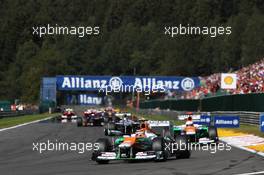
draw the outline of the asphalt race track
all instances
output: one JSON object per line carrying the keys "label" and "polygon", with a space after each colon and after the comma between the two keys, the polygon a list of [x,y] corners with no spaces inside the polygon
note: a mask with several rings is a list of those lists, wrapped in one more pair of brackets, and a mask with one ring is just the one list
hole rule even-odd
{"label": "asphalt race track", "polygon": [[110,175],[114,174],[119,175],[126,174],[124,175],[137,174],[153,175],[170,174],[176,175],[195,174],[228,174],[247,173],[255,171],[264,171],[264,160],[262,157],[234,148],[230,151],[223,151],[212,154],[208,152],[200,151],[193,151],[190,159],[173,159],[166,162],[151,162],[129,163],[121,161],[116,161],[106,165],[97,165],[97,163],[90,160],[91,152],[85,152],[83,155],[73,151],[47,151],[41,154],[37,151],[33,151],[33,142],[47,142],[47,140],[56,140],[63,142],[95,142],[97,138],[104,136],[102,127],[88,127],[77,128],[76,124],[72,123],[64,123],[42,122],[0,132],[0,174],[5,175],[26,175],[47,174],[66,175],[70,174],[75,175],[83,174],[100,175]]}

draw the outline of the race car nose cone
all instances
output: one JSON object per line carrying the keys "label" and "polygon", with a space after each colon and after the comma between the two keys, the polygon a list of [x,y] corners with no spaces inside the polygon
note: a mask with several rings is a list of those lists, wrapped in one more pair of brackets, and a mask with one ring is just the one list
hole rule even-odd
{"label": "race car nose cone", "polygon": [[132,143],[127,142],[125,142],[121,144],[120,143],[119,148],[128,148],[132,146]]}

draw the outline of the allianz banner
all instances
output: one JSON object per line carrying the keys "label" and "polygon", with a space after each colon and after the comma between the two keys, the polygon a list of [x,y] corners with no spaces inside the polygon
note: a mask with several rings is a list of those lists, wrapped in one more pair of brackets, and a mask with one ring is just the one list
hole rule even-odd
{"label": "allianz banner", "polygon": [[100,97],[95,94],[80,94],[76,95],[70,94],[67,96],[67,104],[70,105],[76,104],[81,105],[101,105],[103,102],[103,97]]}
{"label": "allianz banner", "polygon": [[101,105],[103,101],[103,98],[96,95],[90,94],[91,95],[83,94],[79,94],[79,96],[78,101],[80,105]]}
{"label": "allianz banner", "polygon": [[205,115],[201,115],[199,120],[193,120],[193,122],[194,124],[205,125],[209,126],[211,121],[211,116]]}
{"label": "allianz banner", "polygon": [[238,116],[214,116],[215,127],[220,128],[238,128],[240,125],[240,117]]}
{"label": "allianz banner", "polygon": [[73,90],[94,91],[96,90],[103,91],[107,89],[116,90],[119,92],[129,92],[138,91],[136,92],[154,91],[165,92],[166,90],[177,91],[190,91],[200,85],[200,81],[198,77],[188,77],[166,76],[157,76],[153,77],[147,76],[57,76],[57,90]]}

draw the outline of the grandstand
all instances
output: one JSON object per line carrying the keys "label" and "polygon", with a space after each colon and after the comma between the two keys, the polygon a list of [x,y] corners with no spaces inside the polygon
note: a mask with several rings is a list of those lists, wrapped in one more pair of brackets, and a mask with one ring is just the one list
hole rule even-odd
{"label": "grandstand", "polygon": [[225,90],[221,89],[221,73],[216,73],[206,77],[200,77],[201,81],[201,86],[189,92],[176,96],[180,99],[198,99],[206,97],[222,95],[235,94],[240,94],[259,93],[263,93],[264,91],[264,58],[259,61],[255,63],[233,72],[231,73],[236,73],[237,75],[237,88],[233,90]]}

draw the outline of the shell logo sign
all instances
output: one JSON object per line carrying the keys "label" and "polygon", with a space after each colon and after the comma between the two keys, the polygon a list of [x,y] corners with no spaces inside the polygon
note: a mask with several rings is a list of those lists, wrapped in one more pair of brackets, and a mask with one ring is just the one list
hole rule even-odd
{"label": "shell logo sign", "polygon": [[236,74],[228,73],[222,73],[221,76],[221,88],[224,89],[236,89],[237,83],[237,76]]}

